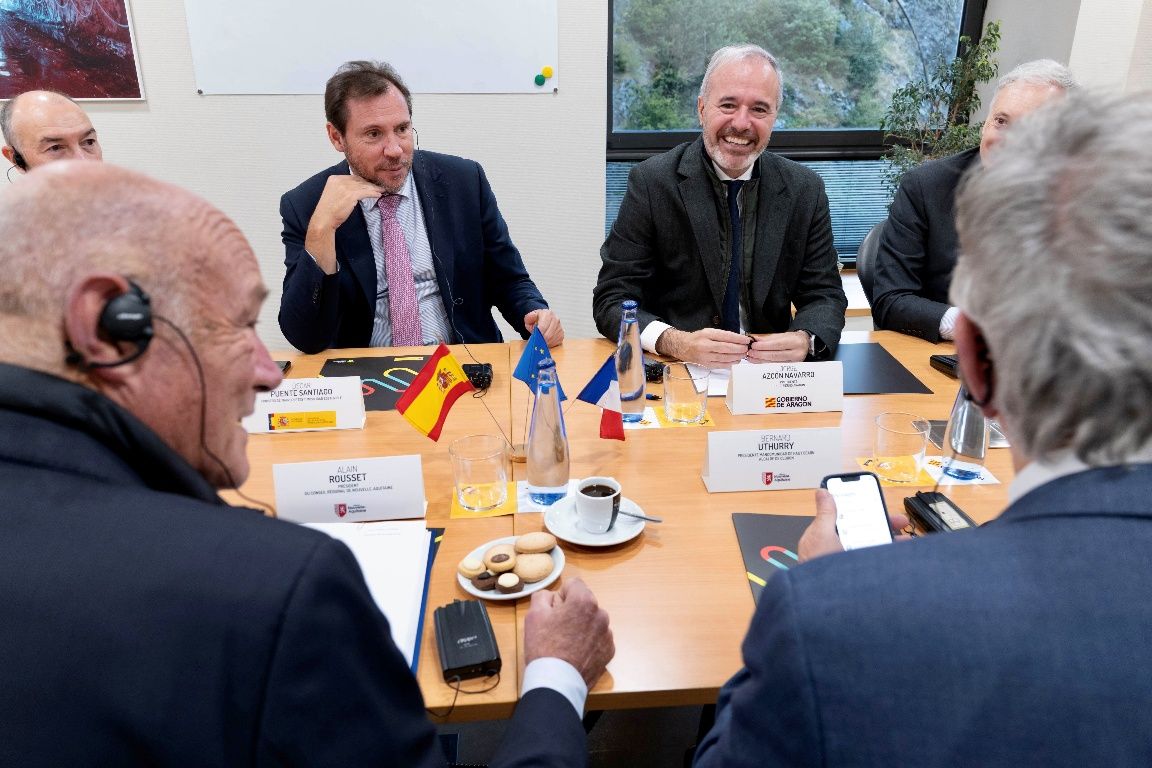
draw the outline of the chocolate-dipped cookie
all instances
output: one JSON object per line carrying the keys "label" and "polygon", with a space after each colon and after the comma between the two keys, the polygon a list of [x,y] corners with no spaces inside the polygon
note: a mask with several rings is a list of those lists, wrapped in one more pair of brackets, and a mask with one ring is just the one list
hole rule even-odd
{"label": "chocolate-dipped cookie", "polygon": [[508,594],[519,592],[523,587],[523,582],[521,578],[513,573],[503,573],[497,579],[496,588],[499,593]]}
{"label": "chocolate-dipped cookie", "polygon": [[483,571],[471,578],[471,582],[476,589],[483,591],[488,591],[495,588],[497,580],[497,574],[487,570]]}

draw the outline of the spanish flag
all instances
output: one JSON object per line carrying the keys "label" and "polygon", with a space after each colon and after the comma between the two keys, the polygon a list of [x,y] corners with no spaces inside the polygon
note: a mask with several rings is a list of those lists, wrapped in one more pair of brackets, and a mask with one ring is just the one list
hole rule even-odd
{"label": "spanish flag", "polygon": [[475,389],[464,373],[460,365],[444,344],[440,344],[397,403],[397,410],[416,428],[434,441],[438,440],[449,411],[457,399],[464,394]]}

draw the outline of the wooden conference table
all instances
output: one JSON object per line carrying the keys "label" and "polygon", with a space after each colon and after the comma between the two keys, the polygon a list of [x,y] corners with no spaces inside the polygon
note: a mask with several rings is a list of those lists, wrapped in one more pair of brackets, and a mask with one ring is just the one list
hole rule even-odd
{"label": "wooden conference table", "polygon": [[[617,654],[588,699],[589,710],[712,703],[724,682],[741,666],[740,644],[755,609],[731,518],[733,512],[812,515],[812,490],[706,493],[701,477],[708,427],[628,430],[626,442],[599,439],[599,408],[577,401],[566,412],[573,478],[607,474],[620,480],[626,496],[666,522],[647,526],[639,538],[612,548],[594,549],[561,543],[568,561],[560,581],[581,577],[610,614]],[[497,431],[493,419],[514,442],[522,440],[530,402],[529,390],[509,375],[525,344],[469,345],[477,360],[493,364],[494,382],[484,398],[462,397],[451,411],[439,442],[427,440],[394,411],[369,411],[365,430],[251,436],[248,448],[253,472],[242,490],[258,500],[273,500],[272,463],[418,453],[422,456],[429,526],[447,528],[432,573],[417,677],[429,708],[447,711],[455,692],[442,682],[431,620],[432,608],[469,596],[455,583],[456,564],[475,547],[499,537],[544,529],[540,512],[482,519],[449,520],[452,483],[448,446],[459,436]],[[952,349],[891,332],[846,332],[842,343],[879,341],[935,394],[847,395],[843,413],[731,416],[721,397],[708,399],[714,429],[772,429],[839,426],[842,430],[841,464],[827,468],[828,473],[858,470],[856,458],[870,455],[876,414],[886,411],[908,411],[930,419],[947,419],[958,383],[929,367],[928,356]],[[523,664],[522,630],[529,599],[487,604],[505,666],[499,685],[489,692],[458,697],[450,717],[456,721],[507,717],[516,703]],[[1007,483],[1013,476],[1008,450],[992,450],[987,466],[1003,484],[955,487],[948,494],[979,523],[994,517],[1006,505]],[[613,350],[611,342],[600,340],[569,340],[552,352],[567,393],[573,398]],[[316,376],[329,353],[293,356],[292,376]],[[886,488],[888,508],[902,511],[907,488]],[[340,350],[340,357],[381,355],[378,350]],[[525,464],[512,465],[517,480],[524,480]],[[464,690],[484,688],[480,679],[464,684]],[[460,346],[452,349],[462,363],[468,359]]]}

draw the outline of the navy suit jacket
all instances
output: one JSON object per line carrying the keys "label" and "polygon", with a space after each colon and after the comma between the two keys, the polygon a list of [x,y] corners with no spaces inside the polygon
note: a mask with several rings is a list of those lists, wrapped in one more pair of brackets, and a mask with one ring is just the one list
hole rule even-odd
{"label": "navy suit jacket", "polygon": [[[343,544],[308,528],[224,505],[205,481],[137,420],[96,393],[50,376],[0,364],[0,486],[9,502],[0,516],[0,765],[7,766],[350,766],[443,767],[445,763],[434,725],[426,717],[420,691],[370,594],[353,555]],[[584,729],[572,705],[556,691],[537,689],[521,700],[493,766],[587,765]]]}
{"label": "navy suit jacket", "polygon": [[940,341],[939,324],[949,305],[948,294],[958,251],[958,236],[955,228],[953,210],[956,190],[965,172],[979,163],[978,149],[974,148],[948,157],[926,163],[908,172],[901,182],[891,206],[887,223],[883,229],[875,261],[872,312],[877,328],[897,331],[935,342]]}
{"label": "navy suit jacket", "polygon": [[[454,331],[450,343],[479,343],[504,341],[492,316],[492,307],[497,307],[507,322],[525,338],[524,314],[549,306],[532,281],[511,238],[480,164],[458,157],[418,150],[414,153],[412,171],[428,231],[440,295]],[[328,349],[369,346],[376,306],[377,272],[363,212],[358,204],[336,233],[338,273],[326,276],[303,247],[308,225],[329,176],[349,173],[347,162],[341,162],[307,180],[281,197],[286,271],[278,320],[287,341],[308,354]]]}
{"label": "navy suit jacket", "polygon": [[1152,766],[1152,565],[1152,464],[1092,470],[1057,479],[1028,493],[993,522],[971,532],[933,535],[909,542],[823,557],[774,576],[764,590],[742,649],[746,667],[721,690],[715,727],[700,744],[695,765],[699,768],[769,766],[883,766],[1015,768],[1022,766]]}

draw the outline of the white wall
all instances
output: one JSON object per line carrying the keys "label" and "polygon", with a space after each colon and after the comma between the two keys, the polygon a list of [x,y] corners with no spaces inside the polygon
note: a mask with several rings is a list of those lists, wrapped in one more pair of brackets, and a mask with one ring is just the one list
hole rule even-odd
{"label": "white wall", "polygon": [[[1022,63],[1042,58],[1050,58],[1065,64],[1069,63],[1082,0],[1048,0],[1044,2],[1012,0],[988,0],[985,12],[985,23],[995,20],[1001,21],[1001,41],[997,58],[1000,76]],[[981,87],[982,109],[974,118],[981,121],[985,118],[995,86],[995,80]]]}
{"label": "white wall", "polygon": [[[564,85],[557,95],[414,95],[414,119],[423,148],[469,157],[483,164],[514,238],[534,279],[573,337],[596,336],[591,317],[591,294],[599,264],[598,250],[603,238],[607,0],[559,0],[559,73]],[[182,0],[130,0],[146,95],[145,103],[86,103],[100,135],[106,159],[195,190],[232,216],[250,240],[272,293],[261,317],[261,335],[272,348],[286,348],[276,320],[283,270],[278,207],[280,195],[314,173],[341,159],[325,139],[322,96],[197,96]]]}
{"label": "white wall", "polygon": [[1129,91],[1152,87],[1152,0],[1082,0],[1069,64],[1087,86],[1116,87]]}
{"label": "white wall", "polygon": [[[1152,0],[1026,0],[988,0],[985,15],[986,21],[1000,19],[1002,36],[998,58],[1000,74],[1005,74],[1018,64],[1039,58],[1052,58],[1067,64],[1084,86],[1094,88],[1114,88],[1130,92],[1142,88],[1152,88]],[[983,119],[994,86],[993,82],[981,89],[985,109],[976,119]]]}

